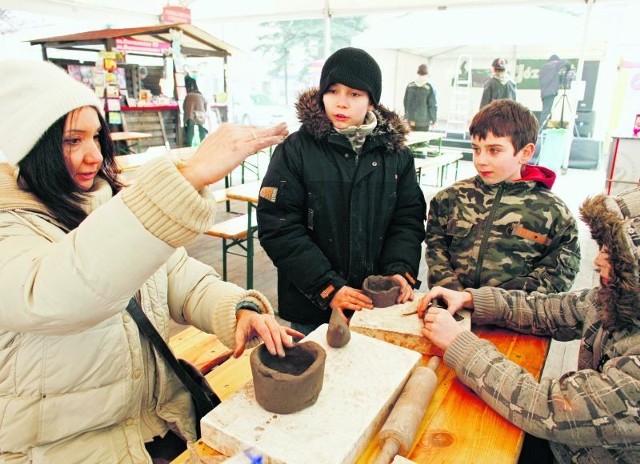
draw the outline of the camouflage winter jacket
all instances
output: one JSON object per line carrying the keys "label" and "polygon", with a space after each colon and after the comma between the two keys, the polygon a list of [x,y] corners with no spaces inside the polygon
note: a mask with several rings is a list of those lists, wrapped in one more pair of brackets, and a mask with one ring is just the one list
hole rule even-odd
{"label": "camouflage winter jacket", "polygon": [[[579,269],[580,255],[577,225],[574,217],[560,198],[534,180],[525,180],[488,185],[477,176],[459,182],[437,193],[431,201],[428,215],[426,245],[426,260],[428,267],[428,280],[430,288],[437,285],[456,290],[489,286],[547,293],[569,291]],[[542,170],[546,168],[529,166],[528,169]]]}

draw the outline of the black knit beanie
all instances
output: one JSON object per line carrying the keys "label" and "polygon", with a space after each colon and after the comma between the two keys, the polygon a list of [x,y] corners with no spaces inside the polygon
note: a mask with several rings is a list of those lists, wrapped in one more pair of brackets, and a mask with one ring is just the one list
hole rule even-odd
{"label": "black knit beanie", "polygon": [[320,89],[319,95],[320,99],[333,83],[339,83],[355,89],[367,91],[373,104],[378,105],[382,89],[382,78],[380,68],[374,59],[365,51],[357,48],[347,47],[338,50],[327,59],[322,69],[319,87]]}

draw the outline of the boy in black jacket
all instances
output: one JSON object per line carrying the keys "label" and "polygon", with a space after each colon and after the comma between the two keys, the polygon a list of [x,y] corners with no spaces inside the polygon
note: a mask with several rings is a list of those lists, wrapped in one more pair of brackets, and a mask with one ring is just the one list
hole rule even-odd
{"label": "boy in black jacket", "polygon": [[322,69],[319,89],[311,89],[301,94],[296,106],[302,127],[277,147],[263,182],[257,212],[260,243],[278,269],[279,315],[305,334],[328,321],[332,309],[352,311],[372,308],[372,301],[360,291],[364,279],[371,275],[387,275],[402,287],[397,303],[413,300],[413,288],[418,286],[417,275],[424,232],[426,202],[417,181],[413,157],[405,145],[406,125],[398,115],[379,104],[381,92],[381,71],[374,59],[364,51],[356,48],[343,48],[329,57]]}

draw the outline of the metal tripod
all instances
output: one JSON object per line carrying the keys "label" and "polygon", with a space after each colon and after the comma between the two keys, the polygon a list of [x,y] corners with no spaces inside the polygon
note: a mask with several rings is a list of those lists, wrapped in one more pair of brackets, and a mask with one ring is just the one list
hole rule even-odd
{"label": "metal tripod", "polygon": [[[546,128],[548,123],[552,116],[558,105],[561,105],[561,110],[559,123],[560,123],[559,127],[564,129],[564,122],[565,106],[568,110],[569,114],[574,115],[571,106],[569,98],[567,94],[567,87],[563,85],[562,93],[559,100],[555,102],[552,110],[547,117],[540,126],[542,131],[542,128]],[[577,128],[574,123],[573,130],[574,136],[579,138],[580,136]]]}

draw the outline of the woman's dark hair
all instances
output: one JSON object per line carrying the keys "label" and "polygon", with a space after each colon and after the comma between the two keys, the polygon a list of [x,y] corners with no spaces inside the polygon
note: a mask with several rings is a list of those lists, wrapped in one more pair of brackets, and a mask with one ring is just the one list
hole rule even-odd
{"label": "woman's dark hair", "polygon": [[199,92],[196,79],[186,74],[185,79],[185,89],[187,93],[196,92],[200,93]]}
{"label": "woman's dark hair", "polygon": [[[64,127],[67,115],[65,114],[50,126],[31,150],[18,164],[19,168],[18,183],[21,188],[34,194],[44,203],[57,221],[69,230],[75,229],[85,218],[87,214],[81,205],[88,195],[78,187],[71,176],[64,161],[63,144]],[[101,114],[97,111],[101,127],[98,137],[103,158],[103,162],[98,175],[105,179],[111,187],[114,195],[124,186],[118,179],[115,157],[115,148],[107,125]]]}

